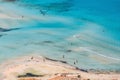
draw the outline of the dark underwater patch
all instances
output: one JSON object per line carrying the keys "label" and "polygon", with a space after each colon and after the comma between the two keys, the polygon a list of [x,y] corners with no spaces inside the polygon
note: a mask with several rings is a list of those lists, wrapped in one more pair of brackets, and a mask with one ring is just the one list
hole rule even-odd
{"label": "dark underwater patch", "polygon": [[12,28],[12,29],[0,28],[0,32],[6,32],[16,30],[21,29],[19,28]]}
{"label": "dark underwater patch", "polygon": [[0,35],[1,38],[3,35]]}
{"label": "dark underwater patch", "polygon": [[1,0],[4,2],[14,2],[18,0],[16,0]]}
{"label": "dark underwater patch", "polygon": [[[27,7],[35,9],[38,9],[42,15],[44,15],[49,11],[62,13],[60,12],[67,12],[71,10],[74,5],[74,1],[73,3],[74,0],[65,0],[63,1],[59,2],[61,1],[57,2],[46,3],[42,4],[44,3],[37,3],[35,4],[31,3],[27,2],[29,3],[25,2],[27,3],[22,2],[18,5],[22,6]],[[19,1],[18,0],[18,2],[19,2]]]}

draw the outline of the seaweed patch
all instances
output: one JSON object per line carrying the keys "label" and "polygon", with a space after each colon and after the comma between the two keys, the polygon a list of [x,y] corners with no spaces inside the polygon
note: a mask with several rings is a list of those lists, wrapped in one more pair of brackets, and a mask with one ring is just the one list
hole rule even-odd
{"label": "seaweed patch", "polygon": [[3,35],[0,35],[1,38]]}
{"label": "seaweed patch", "polygon": [[21,28],[14,28],[10,29],[0,28],[0,32],[6,32],[14,30],[17,30]]}
{"label": "seaweed patch", "polygon": [[38,9],[42,15],[47,15],[45,14],[49,11],[62,13],[60,12],[67,12],[71,10],[74,5],[74,1],[73,3],[74,0],[63,0],[65,1],[58,2],[44,3],[45,4],[41,3],[34,4],[28,3],[20,3],[19,6],[22,6],[31,8]]}

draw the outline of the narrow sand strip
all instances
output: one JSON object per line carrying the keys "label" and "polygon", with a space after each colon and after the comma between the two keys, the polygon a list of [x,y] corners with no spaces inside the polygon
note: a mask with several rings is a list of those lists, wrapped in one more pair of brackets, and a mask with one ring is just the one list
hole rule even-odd
{"label": "narrow sand strip", "polygon": [[47,58],[46,58],[39,56],[40,57],[32,56],[27,56],[25,57],[20,58],[13,60],[9,61],[0,65],[0,71],[1,77],[0,75],[0,80],[18,80],[18,76],[21,75],[25,75],[26,73],[30,73],[40,75],[44,75],[41,77],[39,77],[39,79],[44,80],[48,80],[53,78],[57,76],[56,74],[69,73],[69,74],[72,73],[72,75],[70,76],[79,75],[81,76],[81,79],[79,80],[88,80],[86,79],[95,80],[120,80],[120,74],[113,73],[109,74],[99,74],[84,72],[77,69],[76,68],[76,67],[71,66],[65,63],[59,62],[61,61],[54,60]]}

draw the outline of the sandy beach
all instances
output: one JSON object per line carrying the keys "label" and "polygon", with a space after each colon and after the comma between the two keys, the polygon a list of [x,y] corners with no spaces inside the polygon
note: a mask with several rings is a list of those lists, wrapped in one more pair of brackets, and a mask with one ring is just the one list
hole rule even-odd
{"label": "sandy beach", "polygon": [[[72,78],[77,77],[74,80],[120,80],[120,74],[114,73],[110,73],[112,74],[108,73],[104,74],[100,73],[99,74],[91,73],[79,70],[80,69],[76,69],[76,67],[70,66],[70,65],[60,61],[54,60],[47,58],[39,56],[26,56],[24,57],[18,58],[4,63],[0,65],[0,71],[1,77],[0,75],[0,80],[32,80],[36,79],[34,80],[65,80],[68,78],[66,77],[71,78],[71,79],[69,80],[73,80],[72,79]],[[60,79],[61,75],[64,75],[64,78],[67,78],[65,79]],[[33,77],[32,77],[33,73],[35,75],[40,75],[36,77]],[[29,73],[32,76],[28,76]],[[31,78],[33,78],[35,79],[33,79]]]}

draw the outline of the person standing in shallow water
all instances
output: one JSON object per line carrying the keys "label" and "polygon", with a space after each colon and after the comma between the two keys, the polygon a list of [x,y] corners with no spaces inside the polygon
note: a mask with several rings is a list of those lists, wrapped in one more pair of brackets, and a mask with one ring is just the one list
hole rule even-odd
{"label": "person standing in shallow water", "polygon": [[76,60],[76,63],[78,63],[78,60]]}
{"label": "person standing in shallow water", "polygon": [[74,63],[75,64],[76,64],[75,60]]}
{"label": "person standing in shallow water", "polygon": [[65,58],[64,54],[62,57]]}

